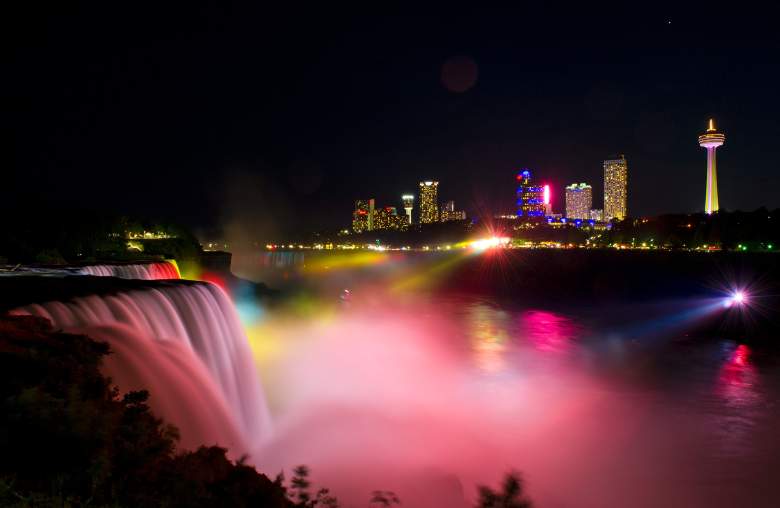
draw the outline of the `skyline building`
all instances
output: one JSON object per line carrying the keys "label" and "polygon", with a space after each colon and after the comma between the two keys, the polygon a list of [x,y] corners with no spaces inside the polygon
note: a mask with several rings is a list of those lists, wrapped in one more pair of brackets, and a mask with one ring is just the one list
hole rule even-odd
{"label": "skyline building", "polygon": [[396,207],[386,206],[375,210],[373,221],[373,230],[396,230],[405,229],[407,225],[406,215],[398,215]]}
{"label": "skyline building", "polygon": [[707,150],[707,170],[705,194],[705,206],[704,210],[706,214],[711,214],[719,210],[717,182],[716,153],[716,149],[724,144],[725,140],[725,135],[717,131],[714,124],[714,119],[709,119],[709,124],[706,132],[698,137],[699,145]]}
{"label": "skyline building", "polygon": [[407,219],[408,224],[412,225],[412,214],[413,210],[414,196],[410,194],[402,195],[402,200],[404,209],[408,220]]}
{"label": "skyline building", "polygon": [[375,201],[372,197],[371,199],[361,200],[357,200],[355,203],[355,209],[353,212],[352,228],[354,233],[361,233],[367,231],[371,231],[373,228]]}
{"label": "skyline building", "polygon": [[603,222],[603,210],[601,209],[591,209],[590,212],[590,219],[595,221],[598,222]]}
{"label": "skyline building", "polygon": [[439,221],[438,199],[438,186],[439,182],[435,181],[423,181],[419,183],[420,189],[419,193],[420,197],[420,223],[425,224],[433,223]]}
{"label": "skyline building", "polygon": [[517,185],[516,196],[517,216],[528,218],[540,218],[544,217],[546,208],[544,194],[544,186],[534,185],[532,175],[530,169],[523,169],[516,175]]}
{"label": "skyline building", "polygon": [[543,198],[544,208],[545,208],[544,212],[546,216],[550,216],[553,214],[551,202],[551,192],[550,185],[546,184],[543,187]]}
{"label": "skyline building", "polygon": [[627,193],[628,175],[627,162],[624,155],[620,154],[616,158],[604,160],[603,164],[604,172],[604,203],[603,212],[605,221],[609,221],[613,219],[623,220],[627,215]]}
{"label": "skyline building", "polygon": [[581,219],[585,220],[590,219],[590,212],[592,208],[592,187],[585,183],[573,183],[565,188],[565,198],[566,218],[571,219]]}
{"label": "skyline building", "polygon": [[455,209],[455,205],[453,200],[445,202],[441,212],[440,217],[441,222],[444,222],[458,220],[466,220],[466,215],[465,211]]}

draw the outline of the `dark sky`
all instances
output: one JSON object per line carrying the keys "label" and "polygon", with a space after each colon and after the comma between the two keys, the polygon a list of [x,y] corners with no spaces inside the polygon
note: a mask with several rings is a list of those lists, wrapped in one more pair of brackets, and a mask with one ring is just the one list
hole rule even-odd
{"label": "dark sky", "polygon": [[[4,59],[4,130],[11,143],[0,193],[5,208],[32,203],[86,206],[170,218],[195,226],[215,226],[244,214],[290,229],[346,227],[355,198],[375,197],[379,204],[395,205],[423,179],[439,179],[441,200],[451,199],[470,212],[511,210],[514,171],[525,166],[554,186],[554,207],[561,209],[563,185],[580,180],[593,184],[595,206],[601,206],[601,160],[614,153],[625,153],[630,165],[629,210],[638,215],[703,209],[706,155],[695,139],[712,115],[728,137],[718,156],[721,206],[728,209],[780,208],[780,144],[778,140],[780,49],[770,15],[708,17],[659,8],[612,14],[515,11],[398,11],[375,14],[318,10],[301,5],[283,13],[258,4],[253,7],[168,9],[136,7],[35,7],[3,17],[3,27],[10,55]],[[476,63],[477,81],[465,92],[452,91],[442,84],[442,66],[455,57],[454,88],[468,85],[468,59]]]}

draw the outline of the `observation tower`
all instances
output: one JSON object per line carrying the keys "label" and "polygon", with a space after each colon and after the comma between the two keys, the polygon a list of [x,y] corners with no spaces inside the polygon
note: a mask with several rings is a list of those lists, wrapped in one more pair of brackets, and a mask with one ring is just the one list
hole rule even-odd
{"label": "observation tower", "polygon": [[412,214],[414,198],[414,195],[410,195],[402,195],[402,200],[404,209],[407,217],[408,224],[412,224]]}
{"label": "observation tower", "polygon": [[716,154],[716,149],[724,144],[725,140],[725,135],[717,131],[714,124],[714,120],[710,118],[708,128],[706,132],[698,137],[699,145],[707,150],[707,175],[706,184],[705,207],[704,209],[706,214],[711,214],[719,210],[717,183]]}

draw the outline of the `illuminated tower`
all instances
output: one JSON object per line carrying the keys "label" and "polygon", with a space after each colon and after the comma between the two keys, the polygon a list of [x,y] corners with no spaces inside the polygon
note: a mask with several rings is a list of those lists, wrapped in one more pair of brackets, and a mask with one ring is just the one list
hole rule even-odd
{"label": "illuminated tower", "polygon": [[359,233],[373,230],[374,213],[375,203],[375,199],[370,199],[366,200],[359,200],[355,202],[355,209],[353,213],[352,229],[355,233]]}
{"label": "illuminated tower", "polygon": [[412,195],[403,195],[402,198],[403,206],[408,219],[408,223],[412,225],[412,212],[413,208],[414,196]]}
{"label": "illuminated tower", "polygon": [[438,182],[433,181],[420,182],[420,222],[424,224],[438,222],[439,218],[438,201]]}
{"label": "illuminated tower", "polygon": [[604,170],[604,220],[609,221],[613,219],[623,220],[627,215],[627,183],[628,177],[627,162],[623,154],[614,159],[605,160],[603,164]]}
{"label": "illuminated tower", "polygon": [[545,208],[545,215],[550,216],[552,215],[551,194],[550,187],[547,183],[543,187],[543,200]]}
{"label": "illuminated tower", "polygon": [[516,194],[517,216],[531,219],[536,218],[543,218],[545,214],[544,187],[533,184],[533,179],[530,170],[524,169],[517,174],[516,179],[518,183]]}
{"label": "illuminated tower", "polygon": [[566,217],[569,219],[579,219],[586,220],[590,218],[590,213],[592,206],[592,187],[585,183],[578,184],[574,183],[566,187],[565,192]]}
{"label": "illuminated tower", "polygon": [[699,145],[707,150],[707,173],[705,195],[705,213],[710,214],[717,212],[719,208],[717,184],[716,156],[716,149],[725,143],[725,135],[717,131],[714,124],[714,120],[710,118],[708,128],[706,132],[698,137]]}

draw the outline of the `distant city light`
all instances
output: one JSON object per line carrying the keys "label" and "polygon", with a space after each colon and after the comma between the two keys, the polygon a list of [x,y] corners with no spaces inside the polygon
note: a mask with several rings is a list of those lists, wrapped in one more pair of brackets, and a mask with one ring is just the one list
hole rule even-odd
{"label": "distant city light", "polygon": [[470,245],[472,249],[479,251],[483,251],[488,249],[506,246],[509,244],[510,238],[506,237],[495,237],[494,237],[472,241]]}
{"label": "distant city light", "polygon": [[550,203],[550,187],[547,183],[543,188],[543,200],[545,205],[549,205]]}

